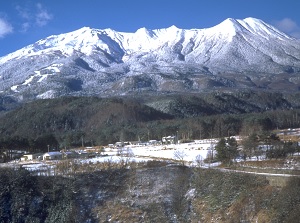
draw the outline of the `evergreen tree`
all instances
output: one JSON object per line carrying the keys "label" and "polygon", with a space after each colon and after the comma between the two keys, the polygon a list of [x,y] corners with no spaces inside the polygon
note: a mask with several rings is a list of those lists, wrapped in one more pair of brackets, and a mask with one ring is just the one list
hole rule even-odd
{"label": "evergreen tree", "polygon": [[241,152],[243,158],[245,161],[247,157],[251,158],[254,155],[259,155],[258,150],[258,138],[256,134],[252,134],[250,135],[244,139],[242,141],[243,150]]}
{"label": "evergreen tree", "polygon": [[221,138],[219,142],[217,144],[215,148],[217,152],[216,158],[220,161],[225,164],[231,164],[233,159],[235,159],[238,154],[238,145],[236,139],[232,137],[226,139],[225,138]]}
{"label": "evergreen tree", "polygon": [[227,158],[226,149],[227,151],[226,140],[225,138],[221,138],[220,140],[215,147],[216,153],[217,151],[216,157],[218,161],[224,162]]}

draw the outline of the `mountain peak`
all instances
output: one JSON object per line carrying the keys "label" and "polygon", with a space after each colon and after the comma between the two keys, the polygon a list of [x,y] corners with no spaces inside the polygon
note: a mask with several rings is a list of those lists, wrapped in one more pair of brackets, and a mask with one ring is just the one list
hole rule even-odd
{"label": "mountain peak", "polygon": [[261,20],[256,18],[248,17],[243,20],[239,20],[240,24],[241,24],[249,31],[253,34],[259,35],[268,39],[270,38],[289,39],[294,39],[294,38],[280,31],[272,25],[268,24]]}
{"label": "mountain peak", "polygon": [[[144,27],[139,29],[134,33],[118,32],[108,28],[102,30],[89,27],[83,27],[75,31],[63,34],[50,36],[24,48],[8,55],[8,56],[0,58],[0,64],[12,59],[26,57],[42,53],[57,52],[59,51],[66,55],[71,55],[75,52],[80,52],[87,55],[94,53],[98,50],[109,55],[113,58],[118,54],[118,59],[113,61],[120,61],[123,55],[136,55],[142,52],[144,53],[155,52],[158,54],[157,49],[167,49],[166,46],[177,45],[170,51],[179,53],[179,58],[193,52],[193,56],[197,52],[198,58],[202,57],[203,52],[207,52],[207,56],[217,48],[210,48],[204,40],[210,40],[210,44],[217,45],[221,48],[225,49],[225,45],[233,41],[233,37],[239,34],[245,37],[245,41],[253,41],[262,42],[256,38],[284,40],[292,40],[292,38],[259,19],[249,17],[244,19],[239,19],[229,18],[214,27],[205,29],[181,29],[173,25],[167,28],[151,30]],[[155,57],[161,57],[161,55],[156,55]],[[193,46],[198,46],[198,50]],[[208,52],[205,48],[210,49]],[[203,61],[207,61],[206,57]],[[202,61],[196,58],[197,61]],[[162,54],[166,52],[159,52]],[[186,59],[190,58],[189,55]]]}
{"label": "mountain peak", "polygon": [[263,21],[259,19],[251,17],[247,17],[249,18],[241,19],[237,19],[229,18],[224,20],[224,21],[213,27],[210,29],[213,29],[213,32],[217,32],[222,33],[230,37],[232,37],[239,33],[242,34],[249,33],[249,34],[262,37],[266,39],[274,38],[285,39],[295,39],[280,31],[271,25],[266,23]]}
{"label": "mountain peak", "polygon": [[139,29],[134,33],[137,34],[149,36],[153,37],[152,36],[154,35],[153,31],[144,27],[143,27]]}
{"label": "mountain peak", "polygon": [[177,26],[173,25],[171,26],[167,29],[175,30],[179,29]]}
{"label": "mountain peak", "polygon": [[229,18],[209,29],[214,33],[220,33],[226,35],[226,36],[231,37],[235,36],[237,32],[239,32],[243,30],[243,26],[238,22],[238,20],[231,18]]}
{"label": "mountain peak", "polygon": [[83,32],[88,31],[92,31],[93,29],[93,28],[86,26],[85,26],[81,28],[76,31],[82,31]]}
{"label": "mountain peak", "polygon": [[[67,32],[67,36],[68,34],[72,36],[81,35],[88,35],[98,31],[97,29],[89,27],[83,27],[81,28],[76,30],[68,33]],[[63,35],[65,34],[60,34]]]}

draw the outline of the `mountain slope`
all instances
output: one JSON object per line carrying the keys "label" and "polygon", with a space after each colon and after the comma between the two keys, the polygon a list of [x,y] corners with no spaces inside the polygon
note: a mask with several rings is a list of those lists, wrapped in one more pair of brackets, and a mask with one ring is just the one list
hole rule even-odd
{"label": "mountain slope", "polygon": [[66,34],[54,35],[23,48],[4,57],[0,58],[0,93],[4,95],[11,95],[21,100],[41,98],[52,98],[67,95],[93,95],[97,96],[120,95],[135,93],[174,92],[196,92],[218,88],[262,88],[279,90],[286,89],[298,90],[300,83],[297,76],[300,72],[300,41],[285,34],[260,20],[252,18],[247,18],[243,20],[228,19],[211,28],[203,29],[180,29],[174,26],[164,29],[151,30],[142,28],[133,33],[118,32],[110,29],[99,30],[86,27]]}
{"label": "mountain slope", "polygon": [[[226,120],[229,114],[236,118],[227,122],[232,126],[236,125],[234,134],[239,134],[242,121],[250,120],[248,124],[253,122],[256,127],[260,125],[254,120],[270,120],[268,127],[289,128],[299,125],[300,94],[262,92],[246,91],[242,92],[238,91],[234,93],[214,92],[210,93],[177,95],[143,97],[132,99],[127,97],[119,98],[75,97],[63,97],[55,99],[36,100],[25,104],[16,109],[0,116],[0,144],[1,138],[12,137],[17,137],[29,139],[34,139],[44,135],[53,134],[61,141],[72,135],[77,137],[84,133],[86,137],[103,145],[110,142],[120,141],[120,132],[123,131],[128,140],[136,140],[144,135],[144,140],[148,137],[149,130],[155,139],[172,134],[178,130],[182,132],[191,131],[198,137],[200,123],[205,123],[205,129],[213,129],[216,122],[212,119],[219,119]],[[271,111],[268,116],[262,115],[267,111]],[[218,134],[217,130],[214,134]],[[239,120],[236,119],[239,115]]]}

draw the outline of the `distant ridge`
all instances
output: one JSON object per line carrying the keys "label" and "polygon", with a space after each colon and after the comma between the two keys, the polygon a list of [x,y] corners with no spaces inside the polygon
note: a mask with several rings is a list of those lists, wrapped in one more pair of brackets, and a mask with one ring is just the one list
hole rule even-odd
{"label": "distant ridge", "polygon": [[151,30],[146,28],[140,28],[134,33],[118,32],[108,28],[102,30],[85,27],[69,33],[50,36],[26,47],[0,58],[0,95],[5,96],[9,95],[20,100],[29,100],[41,98],[52,98],[69,95],[78,96],[88,95],[98,96],[125,95],[145,93],[150,94],[154,93],[189,92],[199,92],[217,89],[244,88],[274,90],[298,90],[300,86],[299,76],[300,70],[300,41],[280,31],[274,27],[256,18],[236,19],[230,18],[213,27],[204,29],[182,29],[172,26],[168,28]]}

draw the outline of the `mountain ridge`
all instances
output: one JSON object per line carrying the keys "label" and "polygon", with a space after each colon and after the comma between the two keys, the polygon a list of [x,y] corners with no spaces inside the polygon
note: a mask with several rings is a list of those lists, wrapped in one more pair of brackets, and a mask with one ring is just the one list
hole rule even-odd
{"label": "mountain ridge", "polygon": [[[182,35],[187,33],[188,37],[197,37],[199,33],[205,35],[203,36],[215,35],[219,33],[225,35],[229,35],[231,38],[237,34],[245,31],[253,34],[263,36],[265,39],[267,34],[271,35],[268,37],[278,38],[278,36],[283,38],[297,41],[297,39],[287,35],[274,27],[266,23],[261,20],[250,17],[243,19],[245,20],[229,18],[220,23],[210,28],[198,29],[181,29],[173,25],[167,28],[157,29],[150,30],[145,27],[139,29],[133,33],[116,31],[109,28],[103,29],[97,29],[89,27],[83,27],[74,31],[57,35],[52,35],[20,49],[0,58],[1,63],[5,62],[10,59],[5,58],[14,58],[14,55],[20,54],[23,56],[21,52],[30,51],[36,52],[53,47],[62,47],[61,41],[62,42],[69,39],[73,36],[76,40],[80,35],[82,38],[80,43],[84,43],[84,37],[88,37],[84,45],[89,45],[89,43],[96,44],[99,40],[105,43],[102,37],[106,36],[120,45],[124,53],[129,53],[133,50],[138,51],[133,47],[139,48],[143,48],[143,50],[148,50],[151,46],[155,49],[159,44],[151,44],[151,42],[146,43],[142,41],[147,39],[152,42],[160,38],[164,40],[159,41],[161,42],[170,38],[163,39],[167,35],[179,33]],[[134,42],[138,38],[143,39],[135,45],[129,42]],[[66,43],[76,49],[77,45],[68,42]],[[32,52],[28,52],[29,55]],[[71,41],[76,42],[71,39]],[[47,43],[50,43],[48,46]],[[54,43],[52,46],[51,43]],[[50,41],[55,40],[57,41]]]}
{"label": "mountain ridge", "polygon": [[0,58],[0,95],[11,95],[19,100],[30,100],[40,98],[52,98],[62,96],[110,96],[145,93],[196,92],[225,88],[263,88],[267,90],[298,89],[300,85],[298,76],[300,72],[300,40],[289,36],[261,20],[250,17],[242,20],[230,18],[210,28],[202,29],[181,29],[174,26],[163,29],[150,30],[144,27],[139,29],[134,33],[118,32],[111,29],[96,29],[85,27],[68,33],[50,36],[26,47]]}

